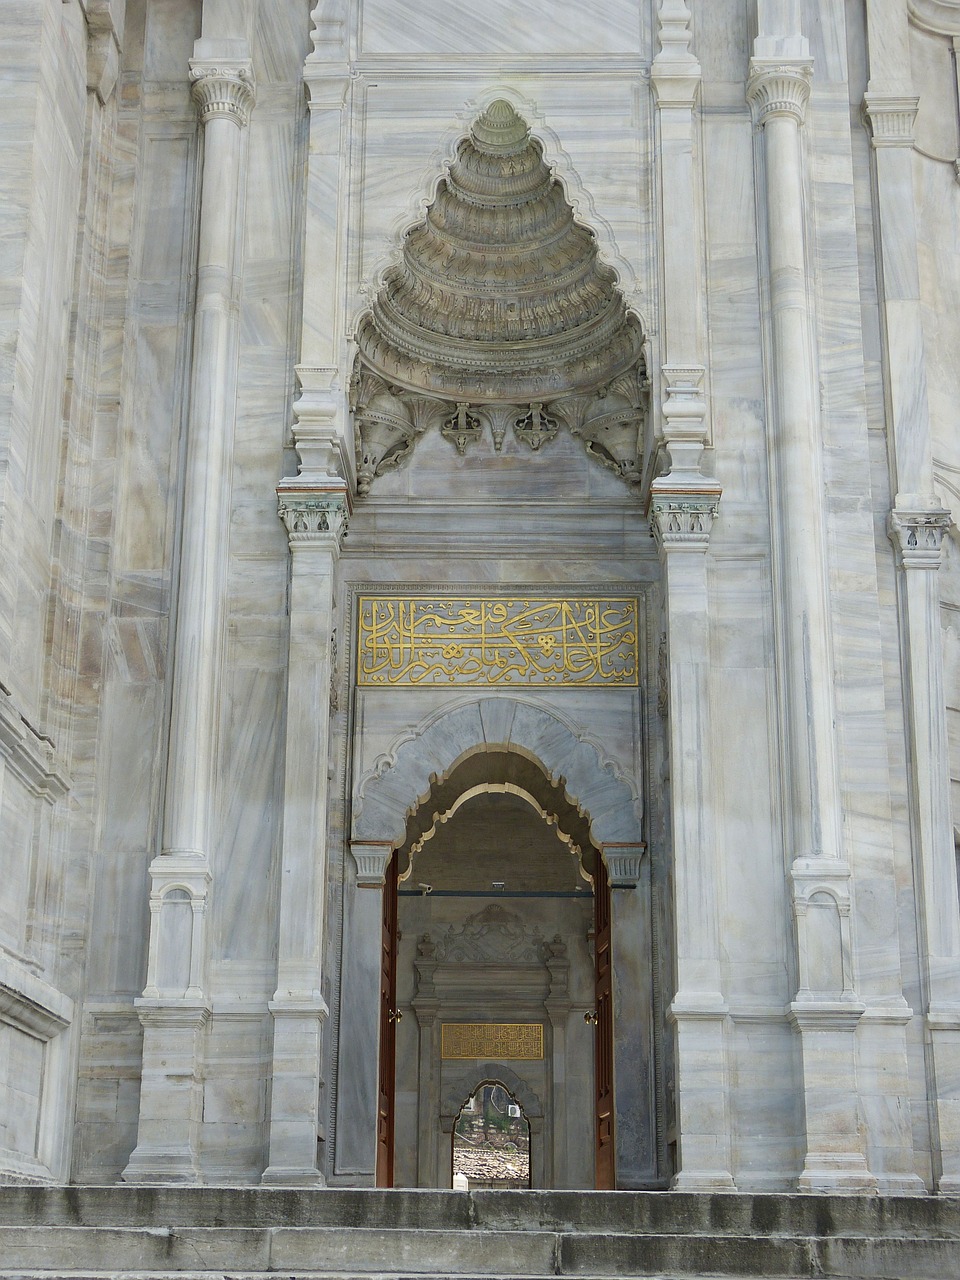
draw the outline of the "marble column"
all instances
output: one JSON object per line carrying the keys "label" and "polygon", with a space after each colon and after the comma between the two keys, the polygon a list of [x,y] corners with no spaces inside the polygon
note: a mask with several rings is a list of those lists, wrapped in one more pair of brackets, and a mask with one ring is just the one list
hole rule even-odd
{"label": "marble column", "polygon": [[[129,1182],[197,1181],[197,1152],[202,1096],[199,1056],[209,1006],[204,989],[204,912],[210,879],[212,807],[217,781],[217,753],[226,563],[225,531],[229,521],[239,322],[239,259],[242,248],[244,134],[255,100],[252,66],[243,41],[200,39],[190,64],[192,91],[203,134],[191,392],[186,445],[176,610],[173,619],[172,697],[161,854],[152,862],[151,933],[147,986],[136,1006],[143,1026],[143,1078],[137,1146],[122,1177]],[[189,981],[182,986],[176,978],[177,963],[165,952],[181,940],[176,928],[164,929],[165,919],[175,920],[180,894],[190,902],[194,920]]]}
{"label": "marble column", "polygon": [[727,1056],[728,1010],[721,988],[717,859],[711,763],[710,668],[706,552],[720,493],[705,483],[672,493],[661,485],[651,502],[651,521],[663,564],[670,699],[669,744],[678,989],[668,1012],[677,1034],[677,1120],[680,1166],[673,1185],[680,1190],[704,1191],[733,1189]]}
{"label": "marble column", "polygon": [[376,1175],[376,1145],[378,1110],[381,944],[383,917],[383,890],[387,868],[394,846],[390,842],[351,842],[351,852],[356,870],[356,883],[345,888],[341,1008],[350,1013],[341,1023],[337,1094],[336,1173],[349,1175],[372,1186]]}
{"label": "marble column", "polygon": [[926,1050],[927,1091],[931,1106],[934,1177],[939,1191],[955,1195],[960,1188],[960,913],[952,821],[940,613],[939,573],[942,539],[952,520],[934,491],[933,452],[927,390],[914,188],[914,126],[919,100],[912,90],[908,16],[870,0],[867,5],[870,77],[863,110],[871,132],[879,241],[883,366],[888,412],[888,451],[895,495],[889,526],[897,563],[901,642],[904,664],[911,831],[921,954],[921,996],[927,1021]]}
{"label": "marble column", "polygon": [[[762,205],[766,213],[766,237],[761,249],[761,266],[769,293],[769,363],[768,446],[775,597],[778,603],[777,659],[785,774],[783,788],[784,831],[792,866],[800,988],[789,1012],[800,1037],[805,1103],[806,1151],[800,1190],[873,1191],[878,1184],[866,1167],[856,1091],[854,1032],[864,1007],[841,972],[840,935],[850,905],[850,871],[843,854],[835,733],[834,679],[827,619],[829,615],[816,372],[805,247],[805,207],[802,130],[812,81],[812,64],[801,36],[785,41],[799,52],[793,56],[751,58],[747,95],[761,139]],[[807,923],[807,896],[819,904]],[[766,36],[757,46],[766,49],[772,41]],[[812,983],[804,980],[805,967],[814,975]]]}
{"label": "marble column", "polygon": [[[685,1190],[707,1191],[733,1188],[731,1137],[727,1077],[727,1006],[721,990],[716,830],[711,813],[711,757],[709,635],[706,553],[721,487],[701,470],[710,431],[704,383],[705,293],[703,195],[694,158],[695,110],[701,83],[701,66],[691,50],[690,10],[684,0],[661,0],[658,12],[659,49],[650,73],[658,111],[658,150],[663,268],[663,333],[662,400],[658,426],[670,467],[651,486],[650,520],[663,565],[668,656],[670,772],[678,988],[669,1011],[677,1036],[677,1118],[680,1165],[673,1186]],[[614,889],[613,906],[623,917],[625,908]],[[625,921],[614,932],[615,944]]]}
{"label": "marble column", "polygon": [[322,992],[328,828],[327,802],[330,722],[337,649],[336,593],[339,552],[348,517],[347,489],[314,480],[302,466],[301,473],[278,486],[279,510],[288,532],[291,557],[289,645],[277,988],[270,1004],[274,1027],[268,1166],[261,1181],[280,1185],[322,1185],[320,1149],[324,1131],[320,1122],[321,1074],[321,1030],[328,1011]]}

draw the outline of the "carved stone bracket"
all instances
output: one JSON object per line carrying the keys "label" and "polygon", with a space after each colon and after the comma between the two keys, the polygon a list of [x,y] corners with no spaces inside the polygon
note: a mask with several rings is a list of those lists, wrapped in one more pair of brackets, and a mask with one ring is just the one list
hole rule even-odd
{"label": "carved stone bracket", "polygon": [[757,127],[762,128],[771,117],[784,115],[793,118],[798,125],[802,125],[810,95],[813,69],[812,59],[802,58],[790,60],[752,58],[750,64],[750,73],[747,84],[746,93]]}
{"label": "carved stone bracket", "polygon": [[912,147],[914,143],[914,127],[919,104],[919,96],[895,96],[868,92],[863,99],[863,115],[871,131],[873,147]]}
{"label": "carved stone bracket", "polygon": [[0,754],[11,774],[15,775],[31,794],[53,804],[70,790],[72,783],[61,762],[53,742],[25,719],[19,712],[9,691],[0,684]]}
{"label": "carved stone bracket", "polygon": [[119,73],[124,24],[124,9],[119,0],[80,0],[87,26],[87,88],[96,93],[101,104],[106,104],[113,92]]}
{"label": "carved stone bracket", "polygon": [[602,855],[606,867],[611,888],[635,888],[639,882],[643,857],[646,849],[646,845],[609,844],[602,847]]}
{"label": "carved stone bracket", "polygon": [[200,121],[203,125],[216,118],[228,119],[241,128],[247,126],[256,99],[256,95],[252,64],[249,60],[228,61],[224,59],[191,59],[189,64],[192,96],[197,108]]}
{"label": "carved stone bracket", "polygon": [[282,482],[277,489],[279,515],[286,527],[291,550],[306,544],[325,545],[338,550],[347,534],[349,511],[345,489],[323,489],[303,485],[296,477]]}
{"label": "carved stone bracket", "polygon": [[895,548],[898,564],[905,569],[935,570],[940,568],[943,538],[952,523],[950,512],[944,509],[911,511],[894,509],[889,516],[888,531]]}
{"label": "carved stone bracket", "polygon": [[351,841],[351,853],[355,863],[357,872],[356,879],[357,886],[361,888],[382,888],[385,883],[386,871],[394,846],[386,842],[367,842]]}
{"label": "carved stone bracket", "polygon": [[666,493],[656,494],[652,498],[650,510],[651,529],[659,547],[664,554],[674,551],[706,552],[714,520],[719,510],[720,489],[716,488],[696,494],[684,495]]}

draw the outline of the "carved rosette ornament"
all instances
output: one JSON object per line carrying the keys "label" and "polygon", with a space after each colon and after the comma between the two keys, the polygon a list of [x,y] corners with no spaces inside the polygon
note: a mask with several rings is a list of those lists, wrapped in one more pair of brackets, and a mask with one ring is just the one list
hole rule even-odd
{"label": "carved rosette ornament", "polygon": [[751,62],[751,68],[746,90],[747,99],[752,109],[757,126],[762,128],[770,118],[777,116],[789,116],[799,125],[803,124],[812,83],[812,59],[797,59],[789,62],[754,58]]}
{"label": "carved rosette ornament", "polygon": [[213,119],[228,119],[242,129],[248,124],[256,98],[252,64],[248,61],[233,63],[193,59],[190,63],[191,94],[197,109],[200,122],[205,125]]}
{"label": "carved rosette ornament", "polygon": [[464,139],[423,220],[406,235],[401,261],[388,272],[383,286],[357,330],[359,352],[352,387],[360,495],[368,493],[374,477],[406,460],[421,432],[436,425],[461,454],[489,430],[499,453],[508,429],[531,450],[537,451],[565,425],[596,459],[633,483],[638,479],[637,452],[645,411],[646,386],[640,323],[628,313],[611,269],[600,262],[593,232],[576,222],[562,185],[544,161],[541,146],[508,102],[498,99],[480,116]]}

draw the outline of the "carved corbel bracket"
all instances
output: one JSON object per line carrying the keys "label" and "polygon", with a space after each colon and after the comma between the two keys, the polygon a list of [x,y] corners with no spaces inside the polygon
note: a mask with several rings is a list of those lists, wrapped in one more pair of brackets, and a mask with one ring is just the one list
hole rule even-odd
{"label": "carved corbel bracket", "polygon": [[890,514],[888,522],[888,532],[895,549],[898,565],[904,569],[938,570],[941,564],[943,539],[952,522],[951,513],[945,509],[911,510],[895,508]]}
{"label": "carved corbel bracket", "polygon": [[635,888],[639,882],[643,857],[646,850],[646,844],[604,844],[601,851],[611,888]]}
{"label": "carved corbel bracket", "polygon": [[215,119],[228,119],[240,129],[248,125],[256,99],[256,93],[252,62],[248,59],[225,59],[191,58],[189,64],[192,97],[197,108],[199,120],[203,126]]}
{"label": "carved corbel bracket", "polygon": [[803,124],[812,84],[813,63],[811,58],[783,59],[766,59],[753,57],[750,62],[750,72],[746,88],[746,96],[758,128],[762,128],[771,117],[786,116],[795,120],[798,126]]}
{"label": "carved corbel bracket", "polygon": [[394,848],[393,843],[383,842],[369,842],[351,841],[351,853],[357,869],[356,883],[359,888],[382,888],[385,883],[387,867]]}
{"label": "carved corbel bracket", "polygon": [[284,480],[277,488],[278,512],[286,527],[291,551],[310,545],[337,552],[347,534],[349,511],[346,491],[343,487],[329,488],[307,485],[298,477]]}
{"label": "carved corbel bracket", "polygon": [[119,75],[124,23],[124,9],[120,0],[79,0],[87,25],[87,88],[96,94],[101,104],[105,105],[113,93]]}
{"label": "carved corbel bracket", "polygon": [[863,116],[871,132],[872,145],[875,149],[883,147],[912,147],[915,141],[914,128],[920,97],[888,95],[868,92],[863,100]]}

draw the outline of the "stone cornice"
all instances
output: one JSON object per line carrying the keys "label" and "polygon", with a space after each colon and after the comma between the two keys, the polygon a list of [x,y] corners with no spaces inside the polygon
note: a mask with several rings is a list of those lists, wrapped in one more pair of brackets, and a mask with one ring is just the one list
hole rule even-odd
{"label": "stone cornice", "polygon": [[871,131],[873,148],[894,146],[912,147],[914,140],[914,128],[920,97],[913,96],[889,95],[869,92],[864,96],[863,113]]}
{"label": "stone cornice", "polygon": [[746,96],[758,127],[762,128],[771,117],[787,116],[795,120],[798,125],[802,126],[810,94],[813,68],[812,59],[802,58],[789,60],[752,58],[750,62],[750,72],[746,88]]}
{"label": "stone cornice", "polygon": [[201,124],[206,125],[211,119],[228,119],[241,128],[247,125],[256,100],[256,94],[252,63],[248,60],[206,59],[190,59],[189,66],[191,92]]}
{"label": "stone cornice", "polygon": [[308,484],[296,477],[281,482],[277,489],[279,515],[286,527],[291,551],[310,546],[337,552],[346,536],[349,514],[346,490],[342,488],[324,488]]}
{"label": "stone cornice", "polygon": [[938,570],[941,562],[943,537],[952,522],[950,512],[945,509],[923,510],[903,510],[893,509],[888,520],[888,533],[894,545],[898,564],[905,569]]}
{"label": "stone cornice", "polygon": [[59,762],[54,744],[30,724],[16,709],[11,695],[0,685],[0,756],[5,760],[7,768],[15,775],[31,794],[53,804],[69,791],[72,782]]}

